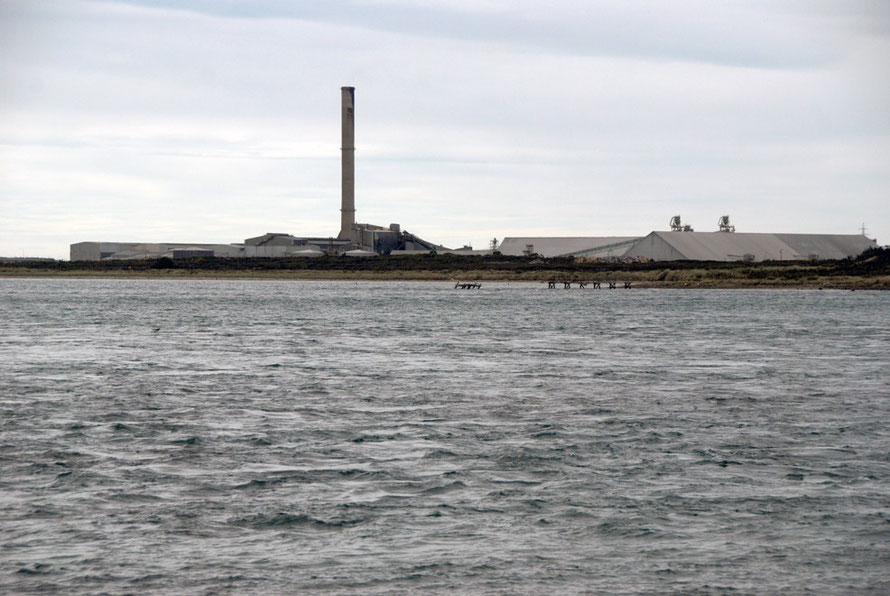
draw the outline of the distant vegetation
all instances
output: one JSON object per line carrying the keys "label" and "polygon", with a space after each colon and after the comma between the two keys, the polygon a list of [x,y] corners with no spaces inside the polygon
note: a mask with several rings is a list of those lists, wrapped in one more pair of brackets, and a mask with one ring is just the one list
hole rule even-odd
{"label": "distant vegetation", "polygon": [[575,260],[571,258],[514,257],[495,254],[488,256],[441,255],[385,256],[363,258],[339,257],[297,258],[233,258],[197,257],[175,260],[165,257],[158,259],[70,262],[66,261],[14,261],[0,264],[0,276],[195,277],[228,278],[434,280],[573,281],[632,281],[636,287],[824,287],[890,289],[890,249],[872,248],[855,258],[826,261],[703,262],[699,261],[647,262],[636,263]]}

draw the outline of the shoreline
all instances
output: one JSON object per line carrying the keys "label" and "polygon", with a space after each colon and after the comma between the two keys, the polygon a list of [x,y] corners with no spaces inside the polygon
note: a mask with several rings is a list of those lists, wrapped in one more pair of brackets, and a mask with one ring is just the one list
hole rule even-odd
{"label": "shoreline", "polygon": [[664,279],[648,279],[653,275],[640,275],[647,272],[619,270],[588,275],[568,274],[558,271],[537,271],[532,275],[511,275],[504,272],[482,271],[336,271],[293,270],[283,271],[235,271],[194,269],[146,270],[62,271],[0,268],[0,279],[90,279],[227,281],[300,281],[435,282],[526,283],[545,284],[553,279],[559,284],[568,281],[577,284],[580,280],[585,282],[618,283],[617,289],[622,290],[624,282],[631,282],[631,289],[781,289],[826,290],[890,290],[890,276],[821,276],[805,279],[750,278],[744,277],[728,278],[696,271],[693,276],[678,276],[685,278]]}
{"label": "shoreline", "polygon": [[875,248],[864,252],[854,259],[741,262],[737,261],[631,261],[577,259],[570,257],[543,258],[539,257],[443,255],[381,256],[363,259],[328,256],[315,259],[198,257],[174,260],[169,258],[101,261],[0,262],[0,278],[63,279],[226,280],[326,281],[404,281],[530,283],[551,283],[560,288],[565,282],[577,286],[582,281],[594,290],[592,284],[615,284],[622,290],[628,282],[631,288],[714,289],[789,289],[890,290],[890,248]]}

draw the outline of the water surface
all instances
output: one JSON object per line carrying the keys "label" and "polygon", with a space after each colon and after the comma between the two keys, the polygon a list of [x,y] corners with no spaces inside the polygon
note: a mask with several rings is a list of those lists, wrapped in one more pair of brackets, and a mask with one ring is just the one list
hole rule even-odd
{"label": "water surface", "polygon": [[0,288],[0,591],[23,593],[415,593],[837,593],[890,591],[890,374],[890,293],[769,290],[548,290],[541,284],[485,284],[481,290],[461,291],[446,283],[76,280],[5,279]]}

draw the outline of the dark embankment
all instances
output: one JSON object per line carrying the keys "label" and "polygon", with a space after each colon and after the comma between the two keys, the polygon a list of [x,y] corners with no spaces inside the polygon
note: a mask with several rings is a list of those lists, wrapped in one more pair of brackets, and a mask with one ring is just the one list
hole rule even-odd
{"label": "dark embankment", "polygon": [[207,257],[172,260],[168,258],[118,261],[21,261],[0,263],[0,276],[129,277],[172,277],[314,279],[459,280],[632,282],[635,287],[812,287],[890,289],[890,249],[876,248],[850,259],[818,261],[711,262],[689,261],[629,263],[621,262],[585,261],[568,258],[513,257],[499,255],[483,256],[440,255],[384,256],[366,258],[334,257],[306,258],[221,258]]}

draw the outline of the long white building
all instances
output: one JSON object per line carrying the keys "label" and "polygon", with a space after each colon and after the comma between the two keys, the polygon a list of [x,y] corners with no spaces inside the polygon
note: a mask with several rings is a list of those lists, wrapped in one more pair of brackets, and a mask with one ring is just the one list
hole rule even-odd
{"label": "long white building", "polygon": [[653,232],[638,241],[624,253],[624,257],[661,261],[685,260],[702,261],[732,261],[741,260],[754,262],[768,260],[796,260],[839,259],[858,256],[866,249],[876,247],[877,242],[862,235],[740,233],[734,232],[699,232],[672,231],[668,232]]}

